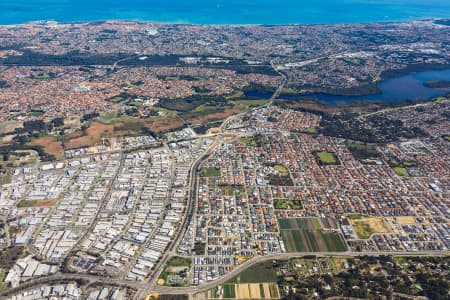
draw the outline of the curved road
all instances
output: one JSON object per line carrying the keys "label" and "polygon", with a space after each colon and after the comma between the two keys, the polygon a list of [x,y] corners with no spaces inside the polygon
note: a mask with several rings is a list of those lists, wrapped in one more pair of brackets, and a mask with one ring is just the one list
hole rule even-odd
{"label": "curved road", "polygon": [[140,299],[144,299],[146,294],[150,292],[154,292],[162,294],[192,294],[208,290],[226,282],[247,268],[267,260],[272,260],[274,259],[281,260],[298,257],[309,256],[313,255],[317,257],[345,257],[368,256],[381,256],[385,255],[404,256],[446,256],[450,255],[450,251],[433,251],[411,252],[353,252],[348,251],[344,252],[320,252],[322,253],[306,252],[283,253],[257,257],[247,261],[240,265],[230,272],[216,280],[196,286],[184,287],[173,287],[159,286],[151,282],[134,282],[115,279],[95,275],[79,274],[58,274],[30,280],[22,284],[18,287],[7,290],[0,293],[1,298],[38,286],[54,282],[59,282],[67,280],[72,281],[79,279],[83,279],[91,283],[100,283],[108,285],[118,286],[131,288],[138,291],[134,297]]}

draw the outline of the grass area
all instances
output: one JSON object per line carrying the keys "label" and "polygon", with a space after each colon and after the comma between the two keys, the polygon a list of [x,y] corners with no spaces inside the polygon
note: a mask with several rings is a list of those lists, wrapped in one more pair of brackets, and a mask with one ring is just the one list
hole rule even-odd
{"label": "grass area", "polygon": [[0,268],[3,269],[9,270],[15,263],[18,259],[24,256],[25,252],[25,251],[24,247],[20,246],[14,246],[6,248],[0,251]]}
{"label": "grass area", "polygon": [[33,207],[36,205],[36,201],[35,200],[31,201],[24,200],[20,201],[17,205],[18,208],[22,208]]}
{"label": "grass area", "polygon": [[6,276],[6,272],[9,271],[2,268],[0,268],[0,292],[2,292],[8,290],[9,288],[7,283],[3,282]]}
{"label": "grass area", "polygon": [[23,126],[23,122],[19,121],[5,121],[0,123],[0,133],[6,133],[14,131],[17,128],[22,128]]}
{"label": "grass area", "polygon": [[158,281],[163,282],[163,285],[170,286],[185,286],[189,283],[188,277],[188,273],[192,262],[190,258],[175,256],[170,258],[165,267],[158,280]]}
{"label": "grass area", "polygon": [[176,256],[171,258],[170,259],[167,263],[167,267],[180,267],[185,266],[190,267],[191,263],[191,259],[189,258]]}
{"label": "grass area", "polygon": [[400,176],[407,176],[408,174],[408,172],[406,168],[402,167],[394,167],[393,169],[396,174]]}
{"label": "grass area", "polygon": [[209,177],[219,177],[221,176],[221,172],[219,168],[207,168],[203,170],[203,172],[204,176]]}
{"label": "grass area", "polygon": [[310,129],[303,130],[302,133],[311,134],[317,134],[318,132],[317,128],[308,128]]}
{"label": "grass area", "polygon": [[315,151],[313,153],[319,165],[335,165],[339,163],[338,159],[335,153],[324,151]]}
{"label": "grass area", "polygon": [[374,159],[379,157],[380,155],[378,151],[376,150],[375,146],[369,144],[358,142],[348,140],[347,139],[346,144],[347,147],[356,159],[364,160],[365,159]]}
{"label": "grass area", "polygon": [[46,207],[53,206],[56,204],[56,200],[21,200],[17,205],[18,208],[37,207]]}
{"label": "grass area", "polygon": [[372,234],[377,233],[386,233],[390,232],[386,224],[382,218],[368,217],[360,219],[355,219],[351,220],[352,225],[355,232],[360,239],[368,239]]}
{"label": "grass area", "polygon": [[282,165],[276,164],[274,167],[274,169],[281,173],[283,176],[284,174],[284,176],[289,174],[289,170],[285,167]]}
{"label": "grass area", "polygon": [[263,106],[270,102],[271,101],[266,99],[263,99],[259,100],[235,100],[231,102],[237,106],[241,106],[247,109],[255,108],[256,107]]}
{"label": "grass area", "polygon": [[27,115],[31,117],[37,117],[42,115],[46,112],[37,110],[33,110],[28,112],[27,111]]}
{"label": "grass area", "polygon": [[153,106],[152,110],[162,113],[160,114],[166,117],[171,117],[173,118],[177,116],[178,112],[174,110],[167,109],[165,108]]}
{"label": "grass area", "polygon": [[226,99],[238,99],[244,97],[245,95],[243,91],[237,91],[232,94],[227,96],[226,95]]}
{"label": "grass area", "polygon": [[258,145],[256,140],[252,137],[243,137],[242,136],[241,141],[248,146],[256,147]]}
{"label": "grass area", "polygon": [[48,74],[41,74],[33,76],[33,79],[42,80],[46,79],[50,79],[50,75]]}
{"label": "grass area", "polygon": [[235,286],[234,284],[224,284],[223,289],[223,297],[227,299],[233,298],[232,299],[236,297]]}
{"label": "grass area", "polygon": [[2,173],[0,175],[0,185],[7,184],[11,183],[12,177],[12,171],[11,169],[7,169]]}
{"label": "grass area", "polygon": [[443,137],[445,140],[450,141],[450,135],[444,135]]}
{"label": "grass area", "polygon": [[238,275],[229,280],[228,283],[249,283],[272,282],[277,282],[277,277],[276,272],[272,261],[266,261],[261,263],[254,265],[248,268],[243,271]]}
{"label": "grass area", "polygon": [[109,100],[114,103],[119,103],[125,100],[123,97],[117,96],[115,97],[114,97],[110,99]]}
{"label": "grass area", "polygon": [[274,202],[274,208],[277,209],[292,209],[296,210],[304,208],[303,207],[303,204],[302,206],[301,201],[288,199],[274,199],[273,204]]}
{"label": "grass area", "polygon": [[139,120],[135,118],[130,116],[118,114],[116,111],[108,111],[106,112],[102,112],[96,121],[105,125],[109,125],[117,123],[133,121]]}
{"label": "grass area", "polygon": [[346,216],[351,220],[358,220],[366,218],[368,216],[366,216],[359,214],[350,214]]}

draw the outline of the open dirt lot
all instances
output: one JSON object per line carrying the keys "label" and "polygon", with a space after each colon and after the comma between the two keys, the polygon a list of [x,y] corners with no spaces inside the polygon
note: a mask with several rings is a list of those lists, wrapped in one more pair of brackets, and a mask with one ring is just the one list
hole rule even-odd
{"label": "open dirt lot", "polygon": [[38,146],[39,146],[43,147],[44,151],[49,154],[53,155],[57,158],[61,158],[63,154],[63,147],[61,142],[52,137],[41,137],[29,143],[29,145]]}

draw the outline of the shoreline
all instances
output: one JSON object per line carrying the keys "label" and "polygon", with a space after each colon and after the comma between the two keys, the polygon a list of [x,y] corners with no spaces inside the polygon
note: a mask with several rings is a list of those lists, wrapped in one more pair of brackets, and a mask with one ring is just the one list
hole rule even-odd
{"label": "shoreline", "polygon": [[[392,24],[416,22],[434,22],[442,20],[445,21],[450,20],[450,15],[447,17],[438,17],[402,19],[384,20],[380,20],[360,22],[356,21],[354,22],[350,21],[342,22],[332,22],[328,23],[324,22],[312,23],[307,22],[303,23],[302,22],[274,23],[212,23],[194,22],[174,20],[175,21],[166,21],[135,19],[124,18],[100,19],[83,20],[63,21],[52,19],[32,20],[16,23],[0,23],[0,27],[12,27],[42,23],[42,25],[54,23],[63,25],[72,24],[82,24],[86,23],[89,24],[113,22],[127,22],[144,23],[157,25],[192,26],[219,27],[275,27],[298,26],[323,26],[346,25],[351,25],[388,24]],[[450,25],[435,24],[439,26],[448,26]]]}

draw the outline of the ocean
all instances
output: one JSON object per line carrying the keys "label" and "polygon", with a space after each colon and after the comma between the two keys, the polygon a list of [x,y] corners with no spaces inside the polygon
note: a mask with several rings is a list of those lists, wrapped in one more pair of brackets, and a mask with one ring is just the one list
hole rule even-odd
{"label": "ocean", "polygon": [[434,18],[450,18],[450,0],[119,0],[0,0],[0,24],[15,24],[41,20],[53,20],[62,22],[90,21],[119,19],[127,20],[151,21],[169,23],[221,24],[325,24],[348,23],[401,21]]}

